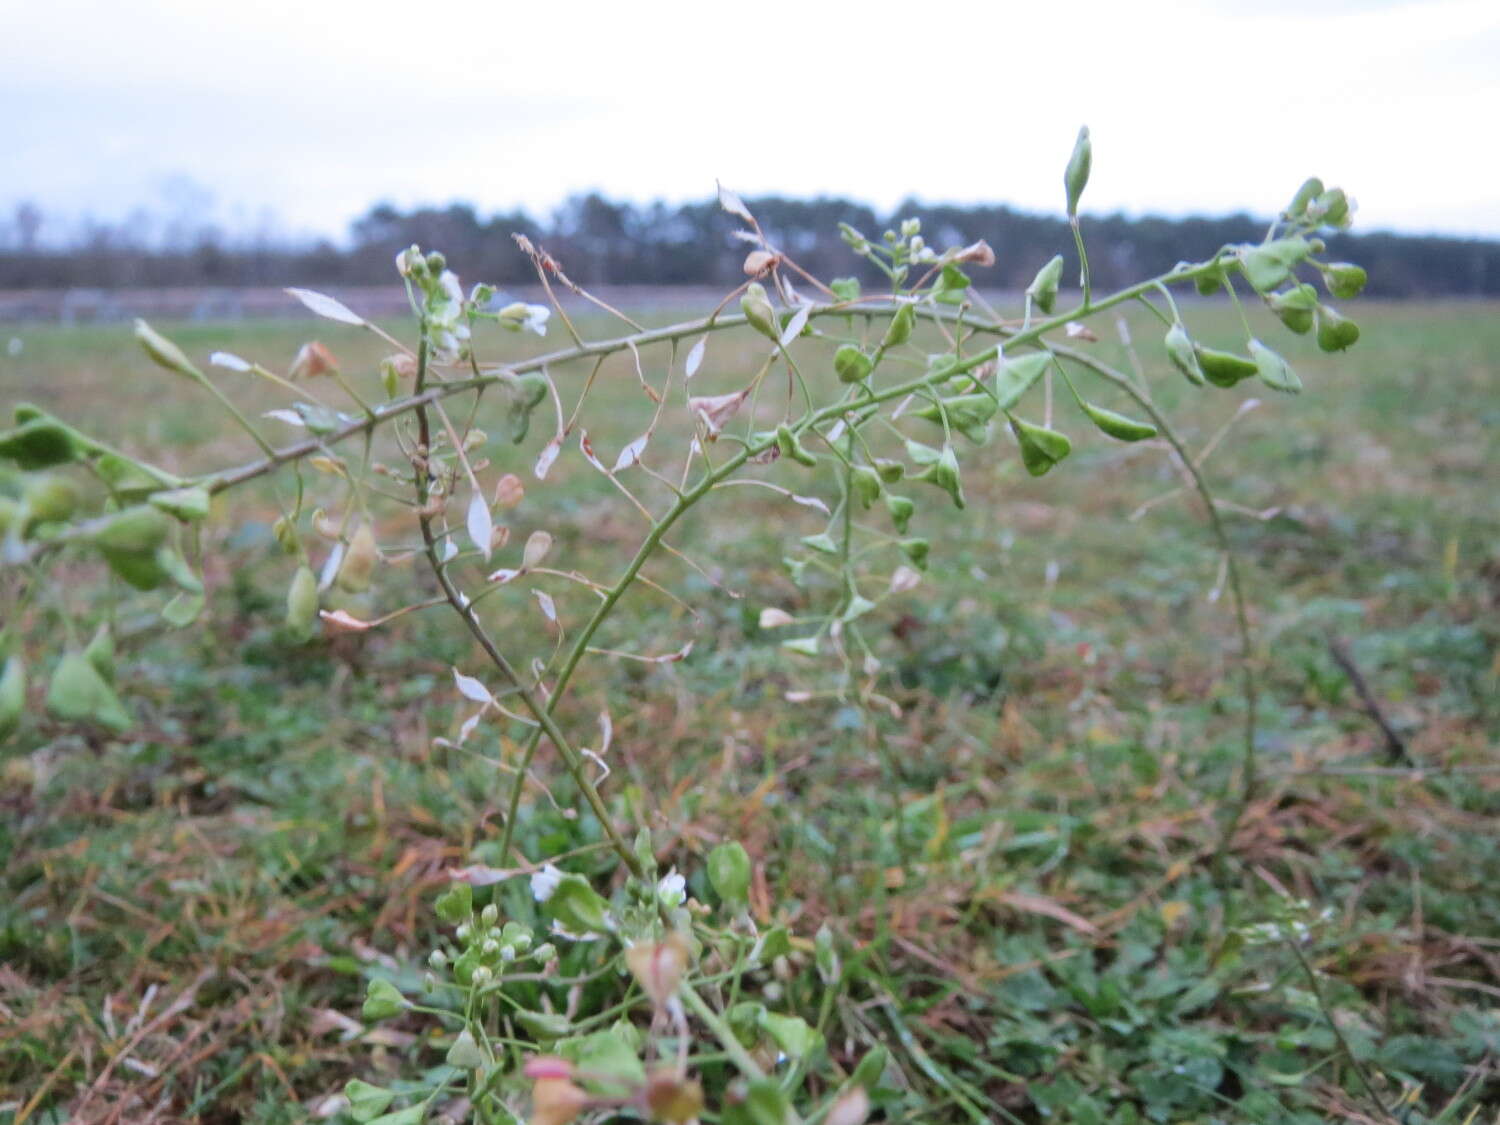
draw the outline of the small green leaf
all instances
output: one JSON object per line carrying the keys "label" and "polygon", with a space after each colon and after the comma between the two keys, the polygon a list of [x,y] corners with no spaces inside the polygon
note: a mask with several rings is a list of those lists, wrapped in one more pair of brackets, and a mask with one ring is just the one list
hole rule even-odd
{"label": "small green leaf", "polygon": [[790,1111],[790,1106],[777,1081],[767,1078],[748,1083],[737,1082],[731,1086],[720,1116],[723,1125],[786,1125]]}
{"label": "small green leaf", "polygon": [[556,887],[543,904],[543,912],[572,934],[607,933],[611,927],[607,917],[608,903],[594,890],[583,876],[571,873],[562,876]]}
{"label": "small green leaf", "polygon": [[404,1011],[408,1005],[406,1000],[399,990],[388,979],[376,978],[369,982],[365,999],[362,1009],[362,1016],[367,1021],[375,1022],[393,1017]]}
{"label": "small green leaf", "polygon": [[394,1091],[378,1087],[359,1079],[351,1079],[346,1084],[343,1091],[350,1104],[350,1115],[358,1122],[365,1123],[383,1113],[395,1096]]}
{"label": "small green leaf", "polygon": [[746,849],[736,841],[729,841],[714,848],[707,857],[707,872],[710,884],[721,900],[731,907],[741,907],[748,902],[748,890],[752,872],[751,861]]}
{"label": "small green leaf", "polygon": [[804,1058],[822,1044],[822,1036],[802,1019],[798,1017],[766,1012],[761,1015],[761,1027],[783,1052],[794,1059]]}
{"label": "small green leaf", "polygon": [[463,881],[451,884],[434,902],[434,911],[440,920],[451,925],[457,925],[470,920],[473,909],[473,894],[471,884]]}

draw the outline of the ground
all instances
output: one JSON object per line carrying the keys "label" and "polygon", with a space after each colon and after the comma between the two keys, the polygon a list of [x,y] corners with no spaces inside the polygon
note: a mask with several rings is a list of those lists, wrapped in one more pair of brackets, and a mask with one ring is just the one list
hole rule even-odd
{"label": "ground", "polygon": [[[600,664],[565,718],[581,730],[607,705],[615,725],[609,795],[620,820],[654,828],[659,857],[692,874],[720,838],[740,838],[757,862],[756,909],[807,937],[826,921],[846,946],[848,989],[826,1020],[830,1052],[845,1066],[876,1040],[890,1045],[890,1120],[1383,1120],[1377,1101],[1411,1121],[1491,1120],[1500,1100],[1500,761],[1500,308],[1474,303],[1353,307],[1365,336],[1348,356],[1324,357],[1300,340],[1283,347],[1308,388],[1298,399],[1259,391],[1206,464],[1211,478],[1243,511],[1226,516],[1246,570],[1265,676],[1258,758],[1267,785],[1237,833],[1232,888],[1210,878],[1216,825],[1240,772],[1232,615],[1216,592],[1220,561],[1196,508],[1179,494],[1170,463],[1157,448],[1112,444],[1063,411],[1079,451],[1045,479],[1031,480],[1005,440],[967,456],[965,518],[929,500],[916,523],[936,544],[926,581],[875,627],[897,715],[784,695],[820,685],[756,625],[760,607],[798,602],[780,561],[793,537],[820,531],[817,515],[759,489],[731,489],[675,538],[713,579],[675,571],[674,589],[702,619],[661,598],[633,595],[610,637],[655,652],[696,640],[690,660],[660,667]],[[365,1029],[357,1020],[366,977],[419,965],[437,932],[430,906],[452,867],[494,855],[513,742],[498,729],[459,749],[443,745],[464,715],[449,669],[476,670],[475,652],[435,609],[367,635],[295,645],[278,627],[290,566],[272,543],[270,491],[218,503],[209,531],[210,610],[195,627],[167,631],[141,599],[120,603],[121,677],[141,721],[132,736],[110,739],[32,715],[4,752],[0,812],[0,1121],[303,1120],[350,1077],[411,1076],[436,1059],[418,1022]],[[17,329],[24,351],[2,360],[6,398],[35,401],[182,470],[252,459],[255,451],[184,384],[143,361],[124,326]],[[642,530],[575,454],[520,511],[516,537],[546,526],[565,566],[608,577]],[[195,357],[218,347],[279,365],[317,334],[356,372],[381,354],[365,337],[326,322],[164,326]],[[1252,394],[1191,388],[1167,368],[1146,320],[1130,319],[1153,385],[1201,446]],[[25,628],[34,667],[56,658],[63,614],[92,624],[113,594],[82,565],[62,571]],[[598,825],[563,814],[573,791],[545,761],[517,838],[530,858],[590,842]],[[602,455],[638,432],[645,404],[632,367],[608,364],[589,426]],[[699,386],[727,390],[747,362],[749,339],[711,345]],[[1405,749],[1394,755],[1336,655],[1341,645]],[[520,597],[493,610],[508,632],[537,633],[536,608]],[[538,436],[521,453],[493,439],[486,453],[528,479]],[[421,580],[391,565],[377,595],[389,610]],[[1209,303],[1189,315],[1229,342],[1232,314]],[[275,395],[217,373],[247,408],[268,409]],[[1121,356],[1110,325],[1095,349]]]}

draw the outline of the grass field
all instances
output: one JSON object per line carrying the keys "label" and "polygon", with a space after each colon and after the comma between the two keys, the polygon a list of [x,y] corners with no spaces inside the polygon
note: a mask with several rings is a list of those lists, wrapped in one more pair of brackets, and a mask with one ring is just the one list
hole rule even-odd
{"label": "grass field", "polygon": [[[1220,562],[1197,509],[1181,494],[1134,513],[1178,484],[1160,448],[1111,444],[1058,404],[1078,452],[1045,479],[1026,477],[1008,440],[967,457],[965,520],[931,502],[913,524],[935,542],[926,581],[873,627],[900,717],[785,693],[820,685],[756,625],[759,608],[799,602],[779,560],[795,538],[822,530],[818,515],[760,489],[726,489],[673,538],[708,575],[681,566],[655,574],[698,613],[637,590],[603,644],[659,653],[695,640],[690,660],[661,666],[598,662],[564,718],[581,732],[607,706],[615,727],[607,794],[622,825],[653,827],[660,857],[700,882],[705,851],[728,836],[746,843],[763,878],[757,908],[807,938],[826,922],[845,944],[846,988],[830,1012],[807,1011],[794,976],[783,1003],[822,1023],[836,1064],[846,1066],[876,1040],[892,1049],[880,1099],[888,1121],[1315,1121],[1494,1122],[1500,1109],[1500,413],[1500,307],[1408,304],[1352,308],[1365,333],[1354,352],[1330,359],[1299,339],[1284,347],[1308,388],[1296,400],[1262,392],[1207,463],[1224,498],[1269,517],[1230,516],[1266,664],[1259,760],[1269,783],[1234,841],[1242,872],[1231,904],[1208,877],[1219,799],[1239,771],[1233,616],[1213,592]],[[219,502],[209,526],[206,619],[180,633],[161,627],[148,598],[120,600],[121,676],[140,722],[129,738],[85,737],[34,712],[0,758],[0,1123],[177,1120],[288,1122],[314,1117],[349,1077],[410,1078],[442,1058],[427,1023],[357,1023],[369,976],[419,973],[437,932],[430,905],[456,865],[509,865],[496,846],[515,732],[491,727],[460,750],[442,745],[463,716],[449,667],[477,668],[468,642],[437,609],[365,635],[294,645],[278,628],[290,565],[271,539],[274,494],[269,486]],[[144,361],[124,326],[17,330],[25,350],[0,362],[0,405],[29,399],[182,472],[253,459],[255,449],[178,380]],[[492,439],[485,452],[529,481],[510,552],[537,526],[555,534],[557,565],[611,580],[644,528],[571,447],[543,486],[530,481],[537,431],[521,451]],[[364,336],[328,323],[164,327],[195,357],[220,348],[280,366],[314,333],[358,373],[381,354]],[[517,839],[533,859],[598,838],[562,772],[543,759]],[[66,570],[24,626],[34,667],[56,658],[66,614],[92,624],[117,594],[85,567]],[[1133,318],[1154,391],[1201,445],[1250,395],[1190,388],[1165,366],[1154,332]],[[650,413],[629,363],[608,363],[584,424],[607,463]],[[495,630],[529,658],[553,645],[525,590],[486,602]],[[714,338],[694,393],[731,389],[749,363],[750,339]],[[1416,766],[1394,760],[1330,645],[1344,644]],[[395,609],[420,581],[411,562],[388,566],[366,614]],[[1312,927],[1303,945],[1255,939],[1290,911]],[[282,400],[222,371],[219,380],[254,414]],[[1231,342],[1229,310],[1204,304],[1196,321]],[[530,910],[523,879],[496,892],[504,914]],[[588,597],[555,589],[565,622]],[[603,873],[609,861],[589,852],[574,867]],[[586,368],[553,372],[576,387]]]}

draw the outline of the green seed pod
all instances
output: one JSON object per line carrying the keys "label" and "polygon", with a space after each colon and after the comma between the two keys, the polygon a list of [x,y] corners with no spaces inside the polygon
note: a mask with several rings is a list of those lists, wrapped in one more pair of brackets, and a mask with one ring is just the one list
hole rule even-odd
{"label": "green seed pod", "polygon": [[835,352],[834,363],[835,371],[840,381],[847,384],[862,383],[873,371],[873,360],[853,344],[844,344]]}
{"label": "green seed pod", "polygon": [[1194,279],[1194,285],[1197,293],[1202,296],[1208,296],[1218,293],[1223,287],[1224,279],[1221,267],[1207,273],[1196,275]]}
{"label": "green seed pod", "polygon": [[135,323],[134,334],[150,358],[166,369],[194,378],[201,378],[200,374],[177,345],[159,334],[142,319],[137,319]]}
{"label": "green seed pod", "polygon": [[1024,465],[1031,476],[1042,476],[1071,452],[1071,442],[1064,434],[1008,415],[1009,422],[1019,444]]}
{"label": "green seed pod", "polygon": [[1193,343],[1181,323],[1177,321],[1167,332],[1164,343],[1170,359],[1174,366],[1194,385],[1201,386],[1206,382],[1197,358]]}
{"label": "green seed pod", "polygon": [[963,495],[958,461],[951,446],[945,445],[937,461],[931,464],[914,479],[935,485],[948,493],[957,508],[962,509],[967,505]]}
{"label": "green seed pod", "polygon": [[935,448],[913,440],[907,439],[904,444],[907,455],[915,464],[925,467],[937,463],[941,456],[940,451]]}
{"label": "green seed pod", "polygon": [[1067,215],[1072,218],[1076,216],[1080,199],[1089,179],[1091,168],[1091,141],[1088,128],[1085,126],[1080,129],[1071,155],[1066,167],[1064,179],[1067,201]]}
{"label": "green seed pod", "polygon": [[1156,436],[1158,432],[1156,427],[1110,410],[1096,406],[1085,401],[1080,401],[1081,407],[1098,429],[1107,435],[1125,442],[1134,442],[1148,439]]}
{"label": "green seed pod", "polygon": [[1301,380],[1282,357],[1256,339],[1250,339],[1248,347],[1257,368],[1257,372],[1262,381],[1274,389],[1286,393],[1299,393],[1302,388]]}
{"label": "green seed pod", "polygon": [[859,501],[864,509],[868,510],[883,492],[883,486],[879,473],[872,467],[861,465],[854,468],[850,475],[850,486],[853,497]]}
{"label": "green seed pod", "polygon": [[1360,331],[1356,323],[1344,317],[1328,306],[1319,306],[1316,314],[1317,330],[1316,338],[1319,348],[1325,352],[1339,352],[1351,346],[1359,339]]}
{"label": "green seed pod", "polygon": [[1305,180],[1294,196],[1285,213],[1289,217],[1295,218],[1303,215],[1309,203],[1324,192],[1324,184],[1319,178],[1313,177]]}
{"label": "green seed pod", "polygon": [[288,589],[285,620],[288,630],[299,639],[305,639],[311,635],[318,618],[319,599],[316,574],[306,564],[299,566]]}
{"label": "green seed pod", "polygon": [[1043,313],[1050,314],[1053,310],[1058,293],[1064,262],[1062,255],[1056,255],[1042,267],[1026,290],[1026,294]]}
{"label": "green seed pod", "polygon": [[774,308],[771,303],[764,286],[757,282],[751,282],[740,300],[741,308],[749,324],[762,334],[774,341],[779,340],[780,332]]}
{"label": "green seed pod", "polygon": [[945,411],[950,426],[978,445],[987,438],[987,425],[998,409],[996,399],[987,394],[967,394],[944,400],[941,407],[935,402],[915,412],[915,416],[942,426]]}
{"label": "green seed pod", "polygon": [[835,557],[839,552],[838,544],[827,532],[805,537],[800,540],[803,545],[814,551]]}
{"label": "green seed pod", "polygon": [[900,541],[899,547],[909,560],[920,570],[926,571],[930,552],[930,541],[924,538],[911,538]]}
{"label": "green seed pod", "polygon": [[859,281],[854,278],[836,278],[829,282],[829,287],[831,291],[840,302],[847,302],[857,300],[861,294],[861,287]]}
{"label": "green seed pod", "polygon": [[899,534],[903,534],[907,531],[910,520],[915,510],[915,502],[904,496],[888,493],[885,497],[885,502],[893,524]]}
{"label": "green seed pod", "polygon": [[1292,289],[1271,295],[1267,299],[1267,304],[1279,319],[1292,331],[1300,335],[1312,330],[1317,300],[1316,290],[1309,284],[1301,284]]}
{"label": "green seed pod", "polygon": [[896,483],[904,477],[905,467],[903,463],[897,460],[886,458],[877,458],[874,462],[874,466],[883,483],[889,484]]}
{"label": "green seed pod", "polygon": [[1341,188],[1333,188],[1320,193],[1307,209],[1308,217],[1315,220],[1318,224],[1338,228],[1347,227],[1350,217],[1350,209],[1347,197]]}
{"label": "green seed pod", "polygon": [[103,453],[94,458],[92,465],[95,472],[115,495],[128,499],[139,499],[166,486],[175,487],[183,483],[172,475],[112,453]]}
{"label": "green seed pod", "polygon": [[360,593],[369,588],[379,553],[373,534],[368,524],[362,523],[351,538],[338,571],[336,582],[339,588],[349,593]]}
{"label": "green seed pod", "polygon": [[172,515],[185,522],[194,522],[205,518],[209,512],[211,500],[210,494],[206,488],[198,487],[190,487],[151,494],[148,500],[150,504]]}
{"label": "green seed pod", "polygon": [[915,307],[908,302],[899,306],[890,323],[880,345],[882,351],[902,345],[909,340],[913,332],[915,321]]}
{"label": "green seed pod", "polygon": [[173,577],[157,557],[159,551],[169,553],[166,548],[142,551],[118,550],[100,546],[99,551],[112,571],[135,589],[146,591],[153,590],[171,581]]}
{"label": "green seed pod", "polygon": [[1247,249],[1240,255],[1240,266],[1246,278],[1257,292],[1265,293],[1286,281],[1292,274],[1296,266],[1306,259],[1311,249],[1308,241],[1298,235],[1270,241]]}
{"label": "green seed pod", "polygon": [[539,372],[532,371],[504,380],[510,394],[507,416],[507,429],[510,440],[518,444],[525,439],[533,411],[547,397],[549,384],[548,379]]}
{"label": "green seed pod", "polygon": [[89,643],[83,651],[84,655],[106,681],[113,683],[116,671],[115,649],[112,634],[107,622],[99,626]]}
{"label": "green seed pod", "polygon": [[25,422],[13,429],[0,434],[0,457],[15,461],[22,470],[32,471],[50,468],[77,460],[82,452],[73,430],[57,421],[46,418],[38,418]]}
{"label": "green seed pod", "polygon": [[71,519],[78,507],[79,499],[77,490],[70,480],[48,474],[30,479],[24,492],[24,502],[29,515],[28,523],[32,525],[51,522],[61,523]]}
{"label": "green seed pod", "polygon": [[1221,388],[1230,388],[1242,380],[1258,375],[1258,368],[1254,362],[1236,354],[1195,345],[1195,354],[1201,371],[1209,382]]}
{"label": "green seed pod", "polygon": [[64,721],[93,723],[121,735],[131,728],[132,718],[112,689],[83,652],[73,651],[64,655],[55,669],[49,685],[46,706],[51,713]]}
{"label": "green seed pod", "polygon": [[1028,389],[1045,373],[1052,361],[1050,352],[1035,352],[1013,358],[1007,357],[1002,360],[996,376],[994,389],[997,401],[997,409],[1007,410],[1016,405]]}
{"label": "green seed pod", "polygon": [[707,874],[711,885],[722,901],[731,908],[742,907],[748,902],[748,890],[752,872],[751,861],[745,848],[737,842],[731,841],[715,847],[707,856]]}
{"label": "green seed pod", "polygon": [[18,727],[25,710],[26,696],[26,670],[21,655],[13,653],[8,657],[0,674],[0,742],[4,742]]}
{"label": "green seed pod", "polygon": [[1367,281],[1367,273],[1363,268],[1352,263],[1339,262],[1329,264],[1323,268],[1323,280],[1331,295],[1340,298],[1353,298],[1363,291]]}
{"label": "green seed pod", "polygon": [[109,551],[132,553],[151,553],[164,544],[171,527],[170,518],[157,508],[141,505],[125,509],[111,517],[105,525],[93,535],[94,545]]}
{"label": "green seed pod", "polygon": [[819,642],[817,636],[808,636],[810,637],[794,638],[783,641],[780,647],[796,654],[815,658],[819,653]]}
{"label": "green seed pod", "polygon": [[781,455],[807,467],[815,466],[818,462],[818,457],[803,446],[787,424],[784,423],[778,426],[776,433],[776,442]]}

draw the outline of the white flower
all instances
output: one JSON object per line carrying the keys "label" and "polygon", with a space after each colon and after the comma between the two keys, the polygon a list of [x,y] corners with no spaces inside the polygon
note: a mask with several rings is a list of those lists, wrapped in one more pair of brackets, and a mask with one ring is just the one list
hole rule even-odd
{"label": "white flower", "polygon": [[501,324],[513,331],[527,330],[543,337],[546,333],[546,326],[552,310],[547,306],[527,304],[523,302],[514,302],[504,308],[497,314]]}
{"label": "white flower", "polygon": [[444,270],[439,277],[439,284],[451,301],[459,305],[463,304],[464,297],[458,277],[452,270]]}
{"label": "white flower", "polygon": [[563,874],[558,868],[550,864],[546,864],[543,868],[532,875],[530,881],[531,892],[537,902],[546,902],[556,890],[562,880]]}
{"label": "white flower", "polygon": [[394,259],[397,271],[402,277],[408,277],[413,273],[418,264],[422,260],[420,252],[415,245],[399,252]]}
{"label": "white flower", "polygon": [[657,892],[660,903],[669,908],[673,908],[682,904],[686,897],[685,877],[674,869],[659,881]]}

